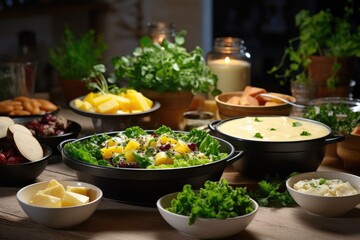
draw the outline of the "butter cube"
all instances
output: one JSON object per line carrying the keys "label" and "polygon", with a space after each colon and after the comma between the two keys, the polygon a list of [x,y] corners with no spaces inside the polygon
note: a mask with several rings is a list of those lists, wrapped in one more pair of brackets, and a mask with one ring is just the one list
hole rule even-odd
{"label": "butter cube", "polygon": [[88,188],[79,186],[67,186],[66,191],[69,192],[73,192],[87,196],[88,190]]}
{"label": "butter cube", "polygon": [[66,191],[62,199],[62,207],[71,206],[75,206],[85,204],[89,202],[89,197],[78,193]]}
{"label": "butter cube", "polygon": [[40,191],[36,193],[31,200],[30,203],[31,204],[43,207],[58,208],[60,208],[62,204],[61,198],[45,194],[42,192]]}
{"label": "butter cube", "polygon": [[44,194],[50,195],[55,197],[62,198],[64,196],[65,190],[63,186],[63,185],[59,184],[61,185],[55,185],[51,187],[47,188],[44,190],[43,191]]}

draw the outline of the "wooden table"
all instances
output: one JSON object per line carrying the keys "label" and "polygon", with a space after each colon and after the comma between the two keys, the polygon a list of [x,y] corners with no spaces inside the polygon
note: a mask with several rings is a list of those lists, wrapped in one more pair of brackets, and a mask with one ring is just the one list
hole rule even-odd
{"label": "wooden table", "polygon": [[[163,220],[156,208],[143,207],[125,204],[107,199],[103,199],[94,214],[87,220],[78,226],[67,230],[56,230],[47,228],[37,224],[27,217],[20,207],[16,199],[16,193],[20,188],[0,187],[0,239],[99,239],[103,240],[110,239],[144,240],[149,239],[192,239],[175,230]],[[354,209],[342,217],[328,218],[312,215],[299,207],[289,208],[260,208],[253,222],[241,233],[228,239],[302,239],[360,239],[360,204]],[[76,180],[76,175],[74,171],[63,164],[59,155],[51,156],[51,158],[45,171],[38,177],[37,181],[48,181],[53,178],[59,180]],[[64,109],[59,113],[67,118],[81,123],[83,129],[82,134],[88,134],[93,132],[91,119],[73,114],[70,110]],[[230,167],[225,170],[223,177],[235,186],[246,186],[255,182],[250,179],[245,179]],[[342,170],[338,168],[338,160],[327,155],[324,160],[325,164],[318,169],[331,171]]]}

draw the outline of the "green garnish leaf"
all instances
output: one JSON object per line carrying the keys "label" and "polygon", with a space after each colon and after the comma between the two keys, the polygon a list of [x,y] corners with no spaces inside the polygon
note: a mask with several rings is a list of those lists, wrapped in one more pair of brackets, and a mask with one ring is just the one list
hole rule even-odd
{"label": "green garnish leaf", "polygon": [[262,137],[261,133],[257,132],[254,136],[256,138],[263,139],[263,135]]}
{"label": "green garnish leaf", "polygon": [[254,199],[258,202],[260,206],[269,207],[292,207],[296,205],[296,203],[287,190],[285,186],[286,180],[292,176],[298,174],[295,172],[291,174],[285,179],[281,179],[278,175],[274,177],[266,176],[264,180],[258,182],[259,189],[256,191],[250,191],[249,196]]}
{"label": "green garnish leaf", "polygon": [[260,120],[257,116],[254,121],[257,122],[262,122],[262,120]]}
{"label": "green garnish leaf", "polygon": [[302,126],[302,123],[298,122],[292,122],[292,127],[297,127]]}
{"label": "green garnish leaf", "polygon": [[320,185],[322,185],[326,183],[327,179],[325,178],[321,178],[319,182]]}
{"label": "green garnish leaf", "polygon": [[302,131],[300,134],[300,136],[311,136],[311,133],[306,131]]}
{"label": "green garnish leaf", "polygon": [[128,128],[124,130],[124,135],[125,135],[129,138],[136,138],[142,135],[143,135],[147,134],[147,132],[138,126],[135,126]]}
{"label": "green garnish leaf", "polygon": [[272,131],[276,131],[276,128],[271,128],[268,130]]}

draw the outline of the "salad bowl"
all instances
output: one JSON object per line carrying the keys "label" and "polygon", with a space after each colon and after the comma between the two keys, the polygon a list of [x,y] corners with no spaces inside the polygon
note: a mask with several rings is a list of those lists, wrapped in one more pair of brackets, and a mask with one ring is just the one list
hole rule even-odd
{"label": "salad bowl", "polygon": [[[209,163],[199,165],[182,167],[149,169],[143,168],[113,167],[95,165],[84,161],[72,156],[67,148],[67,144],[83,143],[94,136],[100,136],[103,134],[114,136],[125,131],[114,131],[97,134],[62,143],[61,146],[61,153],[63,161],[66,165],[75,170],[78,178],[82,181],[94,184],[103,190],[105,198],[114,199],[123,202],[144,205],[155,206],[157,200],[163,195],[181,190],[184,184],[191,184],[194,189],[200,188],[208,180],[220,180],[224,169],[233,162],[237,160],[243,155],[243,151],[236,152],[233,146],[229,142],[212,136],[219,144],[219,152],[226,153],[225,157]],[[147,130],[146,133],[153,134],[155,130]],[[188,134],[188,132],[174,131],[176,133],[181,133]]]}

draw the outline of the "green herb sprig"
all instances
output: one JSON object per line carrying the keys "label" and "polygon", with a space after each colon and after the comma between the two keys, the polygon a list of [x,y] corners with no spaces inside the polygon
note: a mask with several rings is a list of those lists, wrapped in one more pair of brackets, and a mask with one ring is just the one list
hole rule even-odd
{"label": "green herb sprig", "polygon": [[285,186],[286,179],[290,178],[292,176],[298,174],[294,172],[288,176],[285,180],[280,178],[278,175],[274,177],[266,176],[264,180],[260,181],[258,184],[259,189],[255,191],[250,191],[249,196],[257,201],[260,206],[267,207],[292,207],[296,205],[296,203],[287,190],[284,186]]}

